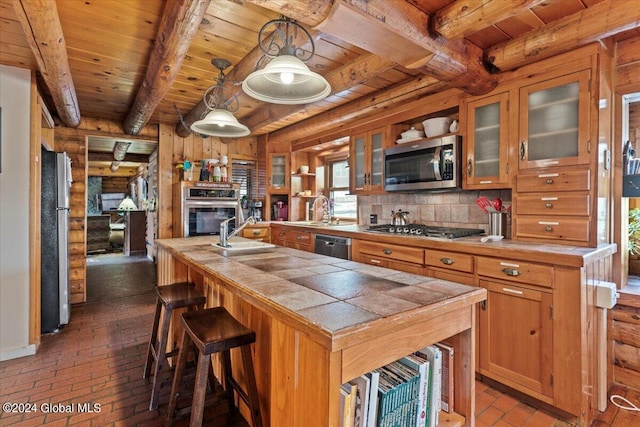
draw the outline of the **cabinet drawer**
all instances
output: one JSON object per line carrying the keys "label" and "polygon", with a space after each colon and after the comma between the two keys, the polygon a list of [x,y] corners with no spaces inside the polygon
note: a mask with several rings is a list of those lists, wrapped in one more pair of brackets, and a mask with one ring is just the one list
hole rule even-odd
{"label": "cabinet drawer", "polygon": [[573,191],[590,191],[590,170],[578,170],[573,171],[533,174],[529,175],[521,174],[517,176],[517,191],[522,192]]}
{"label": "cabinet drawer", "polygon": [[556,215],[587,216],[590,214],[590,196],[586,193],[579,193],[575,194],[569,193],[542,193],[538,194],[518,195],[517,200],[518,214],[545,215]]}
{"label": "cabinet drawer", "polygon": [[387,259],[373,255],[365,254],[360,254],[358,259],[356,261],[366,264],[387,268],[404,272],[421,275],[425,275],[425,267],[419,264],[410,263],[396,260]]}
{"label": "cabinet drawer", "polygon": [[553,267],[549,266],[505,259],[499,259],[483,257],[479,257],[477,263],[478,275],[511,281],[514,282],[523,283],[553,288]]}
{"label": "cabinet drawer", "polygon": [[248,227],[242,230],[242,237],[253,239],[264,239],[268,237],[269,237],[269,228],[265,227],[253,228]]}
{"label": "cabinet drawer", "polygon": [[589,227],[590,223],[588,218],[575,218],[544,216],[518,216],[516,228],[516,237],[527,237],[558,240],[571,240],[585,242],[589,242]]}
{"label": "cabinet drawer", "polygon": [[445,269],[471,273],[473,272],[473,256],[467,254],[427,249],[429,250],[425,250],[425,257],[426,265],[443,268]]}
{"label": "cabinet drawer", "polygon": [[400,246],[366,241],[360,241],[360,252],[377,256],[378,257],[394,260],[403,261],[417,264],[424,265],[424,251],[423,249]]}

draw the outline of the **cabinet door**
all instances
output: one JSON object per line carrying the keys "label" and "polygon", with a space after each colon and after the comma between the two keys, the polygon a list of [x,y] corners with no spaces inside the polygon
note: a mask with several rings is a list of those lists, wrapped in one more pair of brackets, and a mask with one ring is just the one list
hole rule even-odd
{"label": "cabinet door", "polygon": [[508,92],[472,101],[467,104],[467,114],[468,115],[466,153],[465,188],[473,189],[502,188],[508,181],[508,152],[507,148],[508,138]]}
{"label": "cabinet door", "polygon": [[517,389],[524,388],[544,396],[553,397],[552,372],[553,349],[552,344],[552,321],[551,317],[552,293],[490,281],[481,281],[480,284],[487,289],[487,301],[479,313],[480,323],[480,372]]}
{"label": "cabinet door", "polygon": [[589,102],[590,96],[589,87],[590,71],[586,70],[578,73],[549,80],[521,88],[520,93],[520,106],[519,143],[518,152],[520,169],[583,164],[589,164]]}
{"label": "cabinet door", "polygon": [[351,179],[352,193],[361,192],[365,190],[365,172],[366,174],[365,164],[366,160],[365,156],[367,132],[352,136],[350,165],[351,173]]}
{"label": "cabinet door", "polygon": [[383,127],[369,132],[368,135],[368,140],[370,148],[369,153],[369,173],[367,179],[368,183],[368,191],[381,191],[383,188],[384,158],[383,154],[385,134],[386,128]]}
{"label": "cabinet door", "polygon": [[289,153],[271,153],[268,158],[269,162],[268,169],[269,175],[268,180],[269,188],[269,192],[277,192],[284,193],[288,192],[289,172]]}

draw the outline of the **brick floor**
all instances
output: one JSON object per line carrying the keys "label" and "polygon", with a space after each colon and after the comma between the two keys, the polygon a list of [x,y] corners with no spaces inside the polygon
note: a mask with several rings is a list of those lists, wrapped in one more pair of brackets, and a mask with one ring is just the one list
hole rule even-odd
{"label": "brick floor", "polygon": [[[16,414],[0,411],[0,426],[164,426],[169,387],[163,388],[158,410],[148,411],[151,386],[142,376],[155,304],[155,294],[149,290],[147,282],[142,293],[129,286],[130,294],[116,299],[112,294],[107,298],[73,306],[71,322],[58,333],[43,336],[41,345],[36,355],[8,361],[0,362],[0,401],[31,405],[32,412]],[[530,406],[481,382],[476,382],[476,426],[481,427],[490,426],[567,427],[568,423]],[[609,406],[593,425],[599,427],[619,427],[640,426],[640,415]],[[205,411],[205,425],[224,425],[227,417],[225,407],[213,405]],[[613,391],[635,402],[640,401],[640,393],[616,386]],[[102,282],[113,285],[108,273],[90,281],[89,286]],[[231,425],[237,427],[248,425],[245,421],[235,419]],[[176,427],[188,425],[188,419],[184,418],[175,423]],[[130,264],[126,268],[136,268],[136,264]],[[141,275],[131,274],[139,280]],[[155,280],[152,274],[147,280]]]}

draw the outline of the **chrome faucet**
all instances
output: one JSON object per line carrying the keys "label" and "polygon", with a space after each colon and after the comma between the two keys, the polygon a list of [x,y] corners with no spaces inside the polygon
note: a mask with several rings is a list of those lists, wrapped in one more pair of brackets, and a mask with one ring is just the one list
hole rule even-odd
{"label": "chrome faucet", "polygon": [[315,198],[312,204],[311,209],[315,217],[316,209],[316,203],[318,200],[322,200],[324,202],[323,206],[322,221],[324,223],[329,223],[331,220],[329,212],[329,208],[330,202],[329,200],[326,196],[322,195]]}
{"label": "chrome faucet", "polygon": [[230,234],[228,230],[228,224],[237,217],[232,217],[221,222],[220,227],[220,241],[219,246],[224,247],[229,247],[228,243],[228,239],[229,239],[236,235],[244,228],[248,225],[257,223],[254,217],[250,215],[246,221],[239,226],[234,229]]}

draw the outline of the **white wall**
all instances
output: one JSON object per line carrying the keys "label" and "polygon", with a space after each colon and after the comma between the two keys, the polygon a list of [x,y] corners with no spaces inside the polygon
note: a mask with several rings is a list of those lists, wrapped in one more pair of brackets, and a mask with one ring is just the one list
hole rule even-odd
{"label": "white wall", "polygon": [[1,151],[0,192],[0,361],[36,353],[35,346],[28,343],[29,335],[29,181],[30,116],[30,71],[0,65]]}

